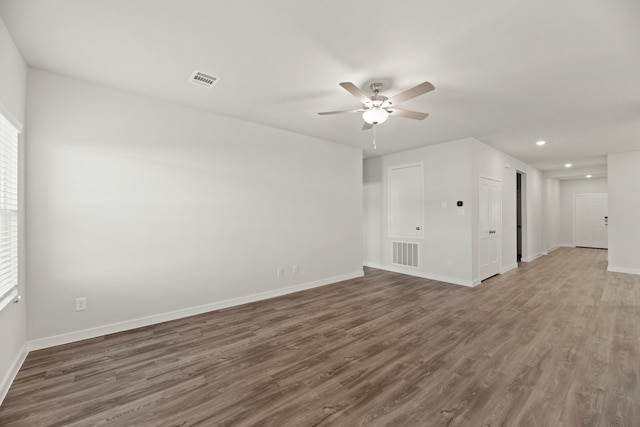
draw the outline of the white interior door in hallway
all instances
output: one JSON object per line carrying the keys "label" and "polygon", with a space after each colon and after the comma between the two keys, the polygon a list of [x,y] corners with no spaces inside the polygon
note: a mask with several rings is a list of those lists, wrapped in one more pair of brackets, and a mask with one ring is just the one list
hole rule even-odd
{"label": "white interior door in hallway", "polygon": [[608,219],[608,195],[605,192],[596,194],[576,194],[574,197],[574,246],[583,247],[600,248],[604,249],[608,248],[608,233],[607,229]]}
{"label": "white interior door in hallway", "polygon": [[479,217],[480,239],[480,281],[500,273],[501,265],[501,239],[502,217],[501,182],[485,178],[480,178],[479,199]]}

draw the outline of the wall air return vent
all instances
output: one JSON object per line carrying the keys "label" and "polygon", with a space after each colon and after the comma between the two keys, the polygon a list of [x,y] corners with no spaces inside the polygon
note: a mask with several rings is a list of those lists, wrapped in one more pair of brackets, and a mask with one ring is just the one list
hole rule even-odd
{"label": "wall air return vent", "polygon": [[219,80],[219,78],[199,71],[195,71],[191,76],[189,80],[191,83],[206,87],[211,89]]}
{"label": "wall air return vent", "polygon": [[419,253],[418,249],[419,247],[417,243],[400,242],[394,241],[393,244],[393,258],[392,263],[396,265],[408,266],[413,267],[419,267]]}

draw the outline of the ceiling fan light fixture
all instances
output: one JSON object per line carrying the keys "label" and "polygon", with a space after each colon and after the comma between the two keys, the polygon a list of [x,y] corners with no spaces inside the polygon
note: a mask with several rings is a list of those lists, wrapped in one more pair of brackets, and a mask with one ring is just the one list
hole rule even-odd
{"label": "ceiling fan light fixture", "polygon": [[384,123],[387,119],[389,115],[387,111],[381,108],[377,107],[372,108],[367,110],[363,113],[363,120],[367,123],[372,125],[376,125]]}

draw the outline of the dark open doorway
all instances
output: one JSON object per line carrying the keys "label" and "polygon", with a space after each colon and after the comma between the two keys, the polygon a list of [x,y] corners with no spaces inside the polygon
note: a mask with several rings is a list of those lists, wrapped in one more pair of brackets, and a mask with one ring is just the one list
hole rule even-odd
{"label": "dark open doorway", "polygon": [[520,262],[522,258],[522,200],[522,174],[518,172],[516,175],[516,213],[517,235],[517,262]]}

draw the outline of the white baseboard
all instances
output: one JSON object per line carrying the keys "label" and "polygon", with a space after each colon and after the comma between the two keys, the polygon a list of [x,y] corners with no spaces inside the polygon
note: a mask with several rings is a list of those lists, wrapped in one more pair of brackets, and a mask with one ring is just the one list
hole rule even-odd
{"label": "white baseboard", "polygon": [[10,387],[23,364],[28,354],[28,347],[26,342],[12,365],[10,370],[6,373],[4,377],[0,383],[0,405],[1,405],[8,392]]}
{"label": "white baseboard", "polygon": [[545,255],[545,253],[541,252],[539,253],[534,255],[526,258],[522,258],[521,262],[531,262]]}
{"label": "white baseboard", "polygon": [[553,247],[553,249],[549,249],[549,252],[554,251],[557,249],[564,248],[574,248],[577,246],[575,245],[570,245],[566,243],[562,243],[558,245]]}
{"label": "white baseboard", "polygon": [[556,245],[552,247],[545,250],[544,253],[546,255],[547,255],[552,252],[556,250],[562,246],[560,245]]}
{"label": "white baseboard", "polygon": [[576,248],[576,246],[572,244],[559,244],[557,245],[544,251],[543,255],[547,255],[552,252],[560,248]]}
{"label": "white baseboard", "polygon": [[562,247],[569,248],[575,248],[575,245],[569,244],[558,244],[553,247],[546,250],[546,252],[547,254],[560,248],[564,248]]}
{"label": "white baseboard", "polygon": [[518,266],[517,262],[503,268],[502,267],[501,274],[503,274],[507,272],[518,268]]}
{"label": "white baseboard", "polygon": [[212,303],[180,310],[150,316],[73,332],[50,337],[36,339],[28,342],[28,350],[32,351],[111,334],[164,322],[249,303],[272,298],[296,292],[327,285],[363,276],[364,272],[360,271],[293,286]]}
{"label": "white baseboard", "polygon": [[368,267],[404,274],[447,283],[469,287],[477,286],[473,281],[468,281],[457,278],[450,277],[438,275],[427,273],[420,271],[416,271],[394,266],[391,266],[368,262],[365,262],[364,265]]}
{"label": "white baseboard", "polygon": [[613,266],[609,265],[607,268],[607,271],[612,272],[640,275],[640,269],[632,268],[621,267]]}

